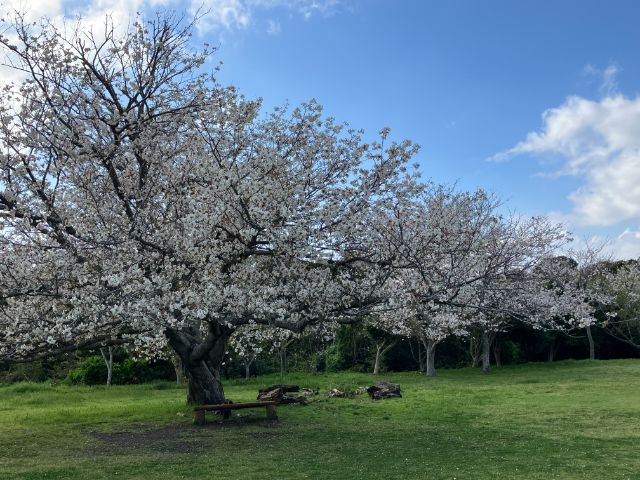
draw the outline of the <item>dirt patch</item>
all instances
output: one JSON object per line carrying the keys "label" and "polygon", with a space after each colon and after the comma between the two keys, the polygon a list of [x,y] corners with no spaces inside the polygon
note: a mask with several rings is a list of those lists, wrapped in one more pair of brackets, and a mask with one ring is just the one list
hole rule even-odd
{"label": "dirt patch", "polygon": [[153,453],[165,454],[170,453],[181,454],[198,453],[215,448],[219,430],[251,427],[261,427],[261,430],[244,432],[241,434],[258,438],[277,436],[283,434],[279,430],[279,424],[275,421],[261,418],[239,417],[224,421],[213,420],[201,426],[185,423],[179,423],[162,426],[143,424],[133,424],[124,426],[121,430],[113,431],[87,431],[89,437],[96,440],[86,447],[86,453],[92,455],[113,455],[142,453],[146,454]]}
{"label": "dirt patch", "polygon": [[158,428],[147,425],[128,425],[125,430],[108,432],[100,431],[94,431],[88,432],[89,436],[99,441],[88,446],[89,453],[106,455],[128,453],[196,453],[202,451],[210,446],[209,442],[203,442],[203,438],[187,435],[189,425],[176,424]]}

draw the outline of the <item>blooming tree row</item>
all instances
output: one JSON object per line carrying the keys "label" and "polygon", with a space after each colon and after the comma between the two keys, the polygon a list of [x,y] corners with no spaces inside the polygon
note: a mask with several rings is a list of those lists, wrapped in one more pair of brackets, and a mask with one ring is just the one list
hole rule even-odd
{"label": "blooming tree row", "polygon": [[543,219],[503,219],[497,215],[498,202],[485,192],[463,193],[419,182],[407,165],[418,149],[411,141],[392,142],[385,128],[376,142],[364,142],[362,133],[325,116],[317,102],[262,113],[260,102],[246,99],[232,87],[221,86],[206,70],[211,52],[191,48],[191,26],[171,16],[163,15],[144,23],[140,18],[122,35],[107,21],[103,32],[85,32],[81,25],[61,29],[50,23],[31,25],[18,19],[0,37],[9,62],[24,75],[24,82],[4,88],[0,103],[0,358],[26,359],[78,349],[130,344],[151,353],[170,347],[180,359],[189,379],[189,400],[194,403],[220,403],[225,399],[219,371],[231,337],[246,336],[233,345],[250,355],[252,345],[313,327],[322,333],[372,314],[394,332],[414,332],[432,348],[446,335],[462,333],[473,323],[521,313],[524,296],[552,298],[545,288],[524,288],[536,267],[562,239],[562,233]]}

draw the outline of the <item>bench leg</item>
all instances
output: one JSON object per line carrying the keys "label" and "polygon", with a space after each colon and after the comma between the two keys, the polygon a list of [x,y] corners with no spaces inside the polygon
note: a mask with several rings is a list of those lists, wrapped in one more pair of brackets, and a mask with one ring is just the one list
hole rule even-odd
{"label": "bench leg", "polygon": [[231,410],[224,410],[222,411],[223,417],[223,419],[226,420],[230,419],[232,414]]}
{"label": "bench leg", "polygon": [[194,420],[194,424],[199,425],[204,425],[205,423],[205,411],[203,410],[197,410],[196,412],[195,410]]}
{"label": "bench leg", "polygon": [[274,405],[267,405],[266,408],[266,414],[267,418],[273,419],[277,419],[276,408],[276,406]]}

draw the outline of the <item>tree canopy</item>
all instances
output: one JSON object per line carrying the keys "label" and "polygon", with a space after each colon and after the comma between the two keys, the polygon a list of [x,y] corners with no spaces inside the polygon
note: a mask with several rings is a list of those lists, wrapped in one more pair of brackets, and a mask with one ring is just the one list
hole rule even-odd
{"label": "tree canopy", "polygon": [[19,18],[0,38],[10,64],[24,75],[23,83],[7,86],[0,97],[0,357],[21,360],[51,353],[128,343],[151,350],[169,346],[179,355],[189,378],[189,400],[198,403],[218,403],[225,400],[219,372],[230,335],[259,331],[258,339],[280,328],[298,333],[311,325],[323,331],[373,315],[396,332],[416,328],[425,339],[465,330],[473,314],[523,315],[525,304],[548,313],[550,297],[534,270],[564,239],[564,232],[543,218],[526,219],[498,214],[500,202],[485,192],[466,193],[420,181],[408,164],[419,149],[410,141],[392,142],[387,128],[380,131],[379,140],[366,143],[362,133],[325,115],[316,101],[263,113],[260,100],[247,100],[235,88],[220,85],[206,68],[212,51],[193,49],[190,38],[193,25],[169,14],[146,21],[139,18],[122,34],[107,20],[104,31],[93,32],[46,23],[31,26]]}

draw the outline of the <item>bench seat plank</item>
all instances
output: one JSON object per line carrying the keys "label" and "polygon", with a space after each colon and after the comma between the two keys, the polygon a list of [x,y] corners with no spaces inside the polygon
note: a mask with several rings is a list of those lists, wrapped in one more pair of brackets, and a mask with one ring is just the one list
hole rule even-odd
{"label": "bench seat plank", "polygon": [[223,404],[211,405],[203,405],[195,406],[194,409],[196,411],[203,410],[208,411],[225,410],[229,410],[249,408],[257,408],[269,405],[277,405],[278,403],[274,401],[266,401],[262,402],[240,403]]}
{"label": "bench seat plank", "polygon": [[211,405],[200,405],[194,407],[194,423],[199,424],[205,424],[205,411],[223,411],[224,417],[227,420],[231,414],[231,410],[250,408],[256,408],[265,407],[267,418],[277,418],[276,411],[276,406],[279,402],[271,401],[262,401],[260,402],[238,403]]}

